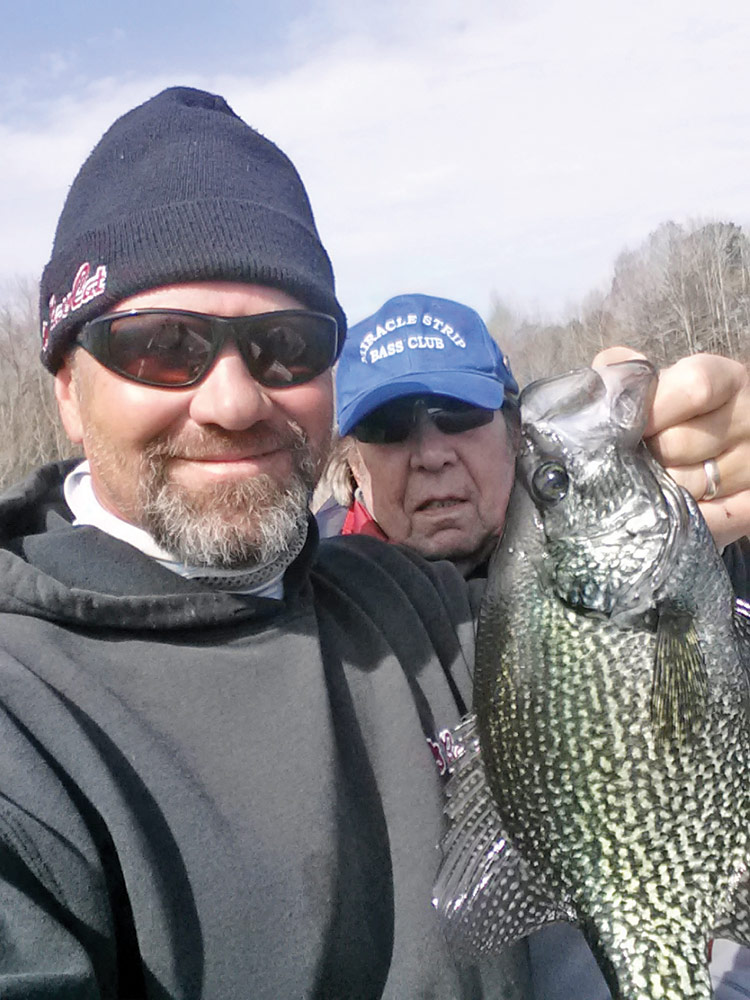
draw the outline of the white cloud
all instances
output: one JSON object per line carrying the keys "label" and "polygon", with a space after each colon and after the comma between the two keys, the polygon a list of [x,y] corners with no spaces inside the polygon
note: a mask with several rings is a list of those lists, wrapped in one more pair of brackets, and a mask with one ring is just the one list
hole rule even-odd
{"label": "white cloud", "polygon": [[746,168],[749,16],[744,0],[720,0],[709,9],[701,0],[570,0],[566,3],[504,4],[473,0],[456,15],[454,4],[382,3],[368,14],[342,2],[317,7],[317,19],[296,22],[287,56],[293,67],[271,79],[201,74],[145,80],[123,86],[109,79],[80,95],[51,98],[45,125],[0,125],[0,146],[11,153],[0,161],[0,273],[41,269],[64,193],[83,157],[115,116],[169,83],[190,83],[223,93],[237,112],[288,151],[306,181],[323,237],[334,261],[342,302],[355,320],[394,293],[421,290],[462,299],[486,312],[493,290],[520,308],[556,311],[604,280],[618,251],[641,240],[663,219],[705,215],[750,221],[750,181]]}

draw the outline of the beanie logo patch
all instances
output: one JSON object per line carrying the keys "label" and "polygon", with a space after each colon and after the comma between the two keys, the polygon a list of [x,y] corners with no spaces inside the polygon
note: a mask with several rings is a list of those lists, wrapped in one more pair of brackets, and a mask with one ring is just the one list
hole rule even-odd
{"label": "beanie logo patch", "polygon": [[103,264],[98,266],[92,276],[90,262],[84,262],[78,269],[72,284],[72,288],[58,302],[54,293],[49,300],[49,320],[44,321],[42,327],[42,347],[46,351],[50,334],[60,322],[67,318],[70,313],[75,311],[103,293],[106,289],[107,267]]}

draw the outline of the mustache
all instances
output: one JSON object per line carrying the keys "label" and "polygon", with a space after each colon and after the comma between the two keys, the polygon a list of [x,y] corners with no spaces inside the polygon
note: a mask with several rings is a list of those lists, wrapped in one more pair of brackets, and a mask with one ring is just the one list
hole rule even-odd
{"label": "mustache", "polygon": [[304,452],[308,445],[308,437],[302,428],[294,421],[290,421],[283,429],[265,425],[257,425],[250,429],[239,431],[229,431],[218,427],[202,428],[198,431],[158,437],[150,442],[143,453],[146,460],[157,459],[181,459],[196,460],[236,453],[238,449],[252,453],[261,453],[274,450],[288,450],[292,452]]}

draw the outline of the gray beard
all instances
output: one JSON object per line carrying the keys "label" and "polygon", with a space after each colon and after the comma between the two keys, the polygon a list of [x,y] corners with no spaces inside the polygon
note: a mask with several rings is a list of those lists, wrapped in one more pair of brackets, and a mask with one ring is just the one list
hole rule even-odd
{"label": "gray beard", "polygon": [[301,547],[299,543],[307,529],[309,498],[316,481],[317,466],[302,429],[295,427],[290,429],[293,439],[293,476],[283,486],[263,473],[243,482],[216,485],[198,492],[189,490],[168,478],[169,457],[173,457],[169,444],[155,442],[145,453],[139,492],[142,525],[155,541],[176,560],[188,566],[228,569],[251,568],[292,560]]}

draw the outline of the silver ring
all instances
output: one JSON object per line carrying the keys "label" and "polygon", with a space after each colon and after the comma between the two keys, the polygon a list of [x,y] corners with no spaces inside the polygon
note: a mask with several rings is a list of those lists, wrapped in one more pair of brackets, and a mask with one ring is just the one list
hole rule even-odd
{"label": "silver ring", "polygon": [[700,499],[705,502],[711,500],[717,495],[720,485],[720,475],[718,465],[716,460],[712,458],[704,461],[703,465],[706,478],[706,488]]}

